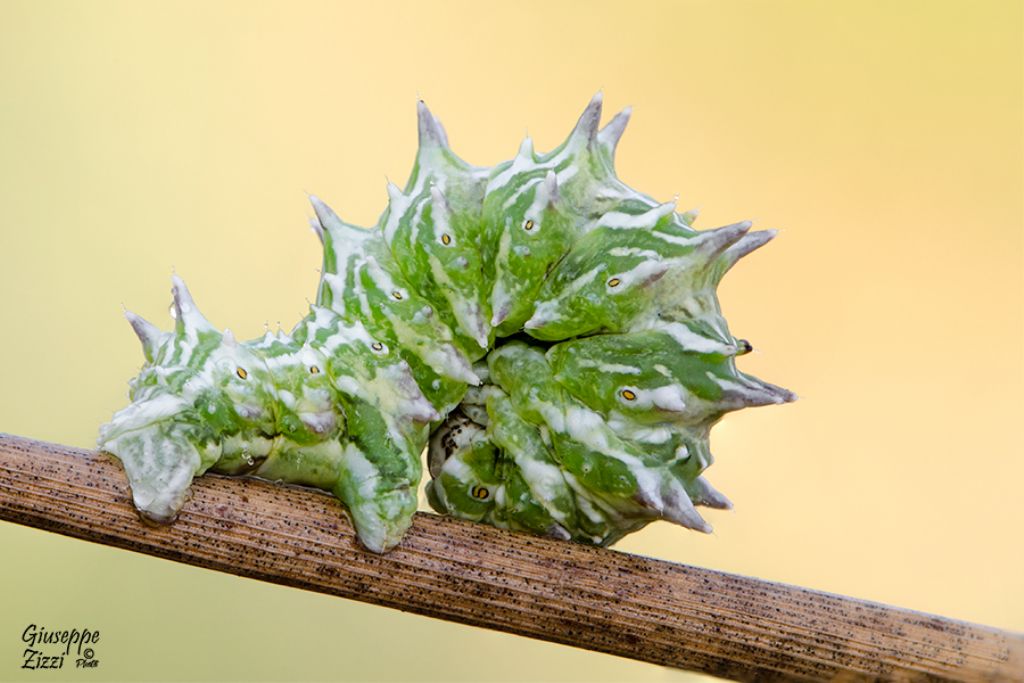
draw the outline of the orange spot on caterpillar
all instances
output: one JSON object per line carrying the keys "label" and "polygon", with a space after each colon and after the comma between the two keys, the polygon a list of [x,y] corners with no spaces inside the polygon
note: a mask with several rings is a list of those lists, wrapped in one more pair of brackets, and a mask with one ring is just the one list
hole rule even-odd
{"label": "orange spot on caterpillar", "polygon": [[245,369],[241,367],[237,367],[236,369],[236,373],[239,378],[243,380],[247,378],[248,374],[246,370]]}

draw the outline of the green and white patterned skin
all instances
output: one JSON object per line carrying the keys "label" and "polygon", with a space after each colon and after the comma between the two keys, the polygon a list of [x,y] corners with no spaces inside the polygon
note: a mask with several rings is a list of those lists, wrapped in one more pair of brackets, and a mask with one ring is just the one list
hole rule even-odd
{"label": "green and white patterned skin", "polygon": [[344,503],[366,548],[381,553],[399,543],[416,509],[422,452],[428,448],[428,501],[441,514],[604,546],[658,518],[706,532],[710,530],[694,506],[731,506],[701,475],[710,462],[709,428],[729,410],[794,400],[792,393],[739,372],[734,361],[751,347],[731,335],[719,310],[715,285],[736,260],[772,239],[774,231],[749,232],[748,222],[702,232],[692,229],[693,217],[626,187],[614,173],[614,151],[630,116],[627,109],[600,130],[601,94],[596,95],[563,145],[539,155],[526,138],[514,159],[491,168],[469,166],[451,151],[442,125],[419,103],[419,152],[406,188],[388,185],[389,205],[372,230],[347,224],[315,196],[313,226],[324,246],[324,264],[316,302],[292,331],[241,343],[203,318],[182,280],[173,277],[175,329],[165,333],[131,312],[126,314],[142,343],[147,363],[131,384],[131,403],[102,428],[98,446],[123,461],[139,513],[154,521],[171,522],[183,505],[193,478],[209,470],[314,486],[330,491]]}

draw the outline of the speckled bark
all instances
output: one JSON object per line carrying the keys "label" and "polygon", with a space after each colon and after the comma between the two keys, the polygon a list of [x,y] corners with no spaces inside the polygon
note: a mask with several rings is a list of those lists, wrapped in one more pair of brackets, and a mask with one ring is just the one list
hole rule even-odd
{"label": "speckled bark", "polygon": [[410,532],[393,552],[381,556],[362,549],[335,499],[318,491],[218,476],[200,478],[175,525],[156,527],[145,525],[132,507],[128,485],[117,461],[93,452],[0,434],[0,519],[180,562],[454,621],[738,680],[841,679],[939,680],[1024,680],[1024,635],[838,596],[419,513]]}

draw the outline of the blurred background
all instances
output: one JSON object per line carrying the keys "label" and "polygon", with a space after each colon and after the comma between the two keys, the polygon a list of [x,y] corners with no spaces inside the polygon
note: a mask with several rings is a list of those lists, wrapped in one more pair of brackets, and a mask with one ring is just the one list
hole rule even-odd
{"label": "blurred background", "polygon": [[[519,2],[260,3],[0,2],[0,431],[86,447],[125,398],[143,355],[121,312],[121,304],[167,327],[171,267],[186,279],[207,317],[245,337],[262,335],[265,323],[291,328],[314,295],[321,248],[307,226],[307,192],[321,196],[348,220],[370,226],[386,204],[385,177],[403,182],[415,155],[415,99],[422,96],[446,126],[456,153],[481,166],[511,158],[527,130],[541,151],[560,143],[595,90],[603,89],[607,114],[632,104],[635,115],[617,153],[621,178],[654,197],[701,209],[700,229],[747,219],[782,231],[777,240],[730,272],[719,293],[732,330],[758,350],[740,361],[744,370],[797,391],[799,403],[732,413],[713,431],[711,480],[736,503],[734,512],[710,511],[711,537],[658,523],[620,543],[620,550],[815,588],[1024,631],[1024,447],[1024,303],[1022,217],[1022,5],[1017,2]],[[683,681],[697,678],[680,672],[278,587],[0,523],[0,680],[56,680],[60,675],[19,670],[24,626],[88,627],[102,632],[101,669],[62,675],[76,680]]]}

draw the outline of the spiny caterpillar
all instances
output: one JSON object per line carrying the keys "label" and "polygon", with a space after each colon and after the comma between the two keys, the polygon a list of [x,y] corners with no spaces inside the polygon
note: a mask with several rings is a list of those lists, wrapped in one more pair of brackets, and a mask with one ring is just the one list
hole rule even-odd
{"label": "spiny caterpillar", "polygon": [[727,508],[731,504],[700,475],[710,463],[709,429],[729,410],[794,400],[792,393],[737,371],[734,360],[752,347],[731,335],[720,312],[715,287],[737,260],[771,240],[775,231],[750,232],[746,222],[706,231],[693,230],[694,213],[681,213],[626,186],[614,175],[614,151],[630,116],[628,108],[599,130],[602,99],[597,93],[562,146],[539,155],[526,137],[514,159],[491,168],[469,166],[451,151],[444,128],[420,101],[418,109],[419,150],[405,189],[388,184],[389,204],[373,230],[350,225],[314,196],[312,227],[323,243],[324,261],[316,301],[293,330],[242,343],[207,322],[180,278],[173,276],[175,331],[166,333],[129,311],[125,314],[142,342],[146,363],[130,385],[131,403],[102,428],[98,446],[122,460],[138,511],[149,520],[170,522],[183,506],[192,478],[209,470],[314,486],[330,491],[347,506],[362,543],[380,553],[398,544],[416,511],[422,452],[428,447],[430,505],[445,515],[604,546],[658,518],[708,532],[694,505]]}

